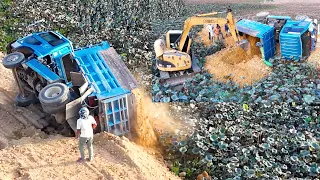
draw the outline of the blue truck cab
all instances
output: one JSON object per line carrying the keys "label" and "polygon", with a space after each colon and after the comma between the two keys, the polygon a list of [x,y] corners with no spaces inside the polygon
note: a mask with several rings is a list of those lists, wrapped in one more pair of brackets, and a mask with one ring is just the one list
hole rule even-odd
{"label": "blue truck cab", "polygon": [[11,49],[24,53],[27,59],[31,56],[37,58],[32,58],[26,61],[26,65],[28,66],[49,82],[51,83],[55,82],[62,81],[71,87],[71,83],[70,78],[66,72],[64,67],[63,62],[70,60],[73,55],[74,57],[72,42],[70,41],[59,33],[50,31],[51,32],[46,32],[34,33],[16,41],[11,44]]}
{"label": "blue truck cab", "polygon": [[307,58],[315,48],[317,32],[316,28],[311,21],[298,21],[290,20],[285,24],[280,34],[280,44],[281,54],[284,59],[290,60],[294,59],[297,60],[301,60]]}
{"label": "blue truck cab", "polygon": [[6,68],[12,69],[15,79],[19,88],[19,92],[16,97],[16,102],[18,106],[27,106],[36,102],[40,102],[43,111],[56,117],[56,121],[62,123],[68,123],[73,130],[76,131],[76,121],[78,118],[78,111],[83,106],[88,107],[98,123],[98,132],[105,131],[118,135],[129,133],[130,127],[129,120],[134,117],[134,98],[131,90],[137,87],[137,83],[128,69],[114,49],[109,43],[105,41],[95,45],[74,49],[71,41],[58,32],[50,31],[34,33],[15,41],[7,45],[7,53],[2,62]]}

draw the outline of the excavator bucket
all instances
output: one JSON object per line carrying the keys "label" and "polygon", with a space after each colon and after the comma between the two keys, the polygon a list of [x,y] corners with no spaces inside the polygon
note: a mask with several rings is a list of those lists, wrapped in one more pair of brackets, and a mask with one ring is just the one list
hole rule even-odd
{"label": "excavator bucket", "polygon": [[239,46],[246,51],[248,51],[250,47],[250,44],[247,39],[242,39],[244,40],[240,40],[238,43]]}

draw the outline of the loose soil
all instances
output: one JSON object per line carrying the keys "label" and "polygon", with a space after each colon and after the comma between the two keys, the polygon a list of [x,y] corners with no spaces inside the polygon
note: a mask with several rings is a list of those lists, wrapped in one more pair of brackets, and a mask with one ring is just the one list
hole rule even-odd
{"label": "loose soil", "polygon": [[95,158],[93,162],[76,163],[79,156],[77,139],[71,138],[67,138],[59,136],[53,136],[43,140],[39,139],[25,138],[21,139],[18,144],[24,144],[11,147],[0,151],[0,179],[6,180],[13,179],[34,179],[32,180],[53,179],[57,180],[60,179],[111,179],[115,180],[120,179],[148,179],[152,180],[157,179],[179,179],[165,168],[163,163],[158,161],[153,155],[131,142],[125,137],[121,138],[107,133],[103,133],[94,135],[94,146]]}
{"label": "loose soil", "polygon": [[[210,73],[215,76],[212,78],[225,82],[231,80],[237,83],[242,87],[246,84],[251,85],[256,81],[262,79],[272,70],[266,66],[261,58],[261,54],[260,49],[255,44],[260,41],[257,37],[247,36],[246,38],[250,44],[250,48],[246,51],[240,47],[235,45],[235,41],[233,40],[232,36],[225,37],[225,41],[227,48],[220,51],[212,55],[206,57],[205,69]],[[207,48],[211,43],[208,37],[208,32],[206,28],[203,28],[198,34],[198,42],[200,38]]]}

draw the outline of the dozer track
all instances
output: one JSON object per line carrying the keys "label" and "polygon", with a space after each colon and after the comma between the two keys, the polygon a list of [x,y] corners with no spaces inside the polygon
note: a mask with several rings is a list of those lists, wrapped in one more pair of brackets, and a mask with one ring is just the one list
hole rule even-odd
{"label": "dozer track", "polygon": [[160,71],[160,77],[162,82],[164,83],[168,83],[169,86],[176,86],[184,84],[186,81],[192,79],[195,75],[201,71],[201,68],[200,68],[198,59],[194,58],[192,60],[192,68],[191,66],[192,71],[191,73],[187,73],[184,71],[179,71],[180,74],[179,74],[176,72],[170,72]]}

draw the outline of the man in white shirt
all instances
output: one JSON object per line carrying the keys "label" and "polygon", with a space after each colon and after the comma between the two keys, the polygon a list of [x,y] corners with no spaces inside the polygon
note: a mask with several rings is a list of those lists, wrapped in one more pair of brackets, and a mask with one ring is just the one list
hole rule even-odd
{"label": "man in white shirt", "polygon": [[84,150],[85,143],[87,146],[89,154],[89,159],[87,160],[92,161],[93,159],[93,148],[92,144],[93,140],[93,129],[95,129],[97,125],[95,120],[90,114],[89,116],[89,111],[86,107],[82,107],[79,112],[80,117],[77,121],[77,127],[76,138],[79,138],[79,147],[81,158],[78,159],[78,162],[80,162],[84,161],[85,157]]}
{"label": "man in white shirt", "polygon": [[214,33],[213,32],[213,26],[209,24],[208,26],[207,24],[207,29],[209,33],[209,40],[213,40]]}

